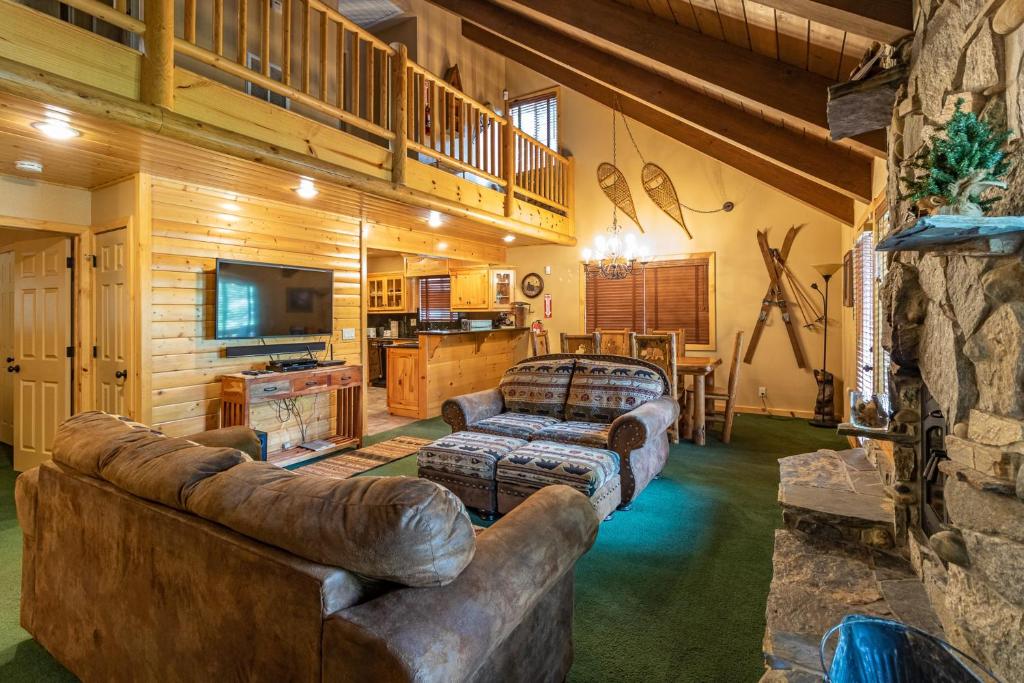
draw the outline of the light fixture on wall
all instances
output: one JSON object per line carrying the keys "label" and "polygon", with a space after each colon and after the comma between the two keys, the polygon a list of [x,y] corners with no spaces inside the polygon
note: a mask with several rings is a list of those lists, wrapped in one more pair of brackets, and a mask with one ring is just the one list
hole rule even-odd
{"label": "light fixture on wall", "polygon": [[32,122],[31,126],[50,139],[60,141],[66,141],[80,136],[81,132],[68,124],[68,122],[58,118],[48,118],[41,121]]}
{"label": "light fixture on wall", "polygon": [[842,267],[841,263],[814,264],[813,268],[821,275],[825,285],[823,292],[816,282],[811,284],[811,288],[819,292],[823,299],[823,312],[821,320],[823,327],[823,357],[821,369],[813,371],[818,387],[814,416],[809,422],[812,426],[833,428],[839,425],[835,415],[834,394],[834,379],[832,374],[827,371],[828,309],[828,297],[829,283],[833,275]]}
{"label": "light fixture on wall", "polygon": [[300,178],[298,187],[294,188],[294,192],[300,197],[304,199],[314,199],[319,193],[312,179],[304,177]]}
{"label": "light fixture on wall", "polygon": [[448,248],[448,244],[449,243],[441,241],[443,242],[438,242],[436,245],[437,250],[442,251],[446,250]]}
{"label": "light fixture on wall", "polygon": [[42,173],[43,169],[43,164],[37,161],[29,160],[19,160],[15,162],[15,167],[18,171],[33,173]]}
{"label": "light fixture on wall", "polygon": [[[586,278],[591,279],[603,278],[613,280],[620,280],[643,271],[647,257],[647,249],[632,232],[623,233],[618,221],[618,205],[613,201],[612,223],[607,229],[608,236],[597,234],[592,248],[585,248],[582,254]],[[612,167],[617,168],[617,143],[615,110],[612,114],[612,148],[613,156]]]}
{"label": "light fixture on wall", "polygon": [[439,228],[443,223],[442,214],[437,211],[430,211],[427,223],[429,227],[434,228]]}

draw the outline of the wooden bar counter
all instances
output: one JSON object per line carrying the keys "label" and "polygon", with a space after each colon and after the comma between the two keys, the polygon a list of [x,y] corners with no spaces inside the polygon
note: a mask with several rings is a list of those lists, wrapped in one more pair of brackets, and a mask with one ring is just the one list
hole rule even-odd
{"label": "wooden bar counter", "polygon": [[[528,353],[529,328],[500,328],[478,331],[436,331],[419,333],[417,345],[398,345],[389,348],[388,396],[390,413],[423,419],[439,416],[443,402],[451,397],[496,387],[506,369],[516,362],[526,357]],[[416,356],[415,369],[409,367],[410,355]]]}

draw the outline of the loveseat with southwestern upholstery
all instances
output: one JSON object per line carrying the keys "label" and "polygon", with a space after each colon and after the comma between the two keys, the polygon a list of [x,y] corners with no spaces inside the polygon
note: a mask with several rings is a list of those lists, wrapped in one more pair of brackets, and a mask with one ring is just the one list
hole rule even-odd
{"label": "loveseat with southwestern upholstery", "polygon": [[416,478],[364,477],[340,480],[288,471],[251,458],[228,443],[244,434],[170,438],[141,425],[101,413],[82,413],[58,428],[53,459],[17,478],[15,497],[24,543],[20,624],[63,665],[84,681],[564,681],[572,662],[573,566],[595,539],[597,522],[585,497],[565,486],[549,487],[489,528],[477,534],[462,503],[442,486]]}
{"label": "loveseat with southwestern upholstery", "polygon": [[[595,354],[550,354],[524,360],[508,368],[497,388],[448,399],[442,406],[442,416],[454,432],[473,432],[531,443],[564,444],[610,451],[617,456],[618,475],[621,479],[621,509],[627,509],[637,496],[665,466],[669,448],[667,430],[677,419],[679,407],[670,394],[670,384],[663,370],[651,363],[630,357]],[[481,491],[481,474],[447,469],[443,471],[424,471],[421,461],[420,476],[438,481],[455,492],[465,501]],[[496,458],[494,466],[499,489],[502,467],[512,469],[506,458]],[[598,475],[605,466],[590,468]],[[530,449],[554,451],[551,446]],[[546,454],[540,452],[537,457],[543,460]]]}

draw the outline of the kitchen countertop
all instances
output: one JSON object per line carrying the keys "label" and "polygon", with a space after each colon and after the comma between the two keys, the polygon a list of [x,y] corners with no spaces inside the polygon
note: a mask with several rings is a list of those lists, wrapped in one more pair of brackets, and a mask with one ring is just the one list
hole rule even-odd
{"label": "kitchen countertop", "polygon": [[409,341],[407,342],[400,342],[389,345],[385,348],[392,349],[419,348],[419,342]]}
{"label": "kitchen countertop", "polygon": [[488,334],[496,332],[507,332],[528,331],[530,327],[502,327],[482,330],[445,330],[425,331],[419,332],[420,336],[430,335],[431,336],[448,336],[472,334]]}

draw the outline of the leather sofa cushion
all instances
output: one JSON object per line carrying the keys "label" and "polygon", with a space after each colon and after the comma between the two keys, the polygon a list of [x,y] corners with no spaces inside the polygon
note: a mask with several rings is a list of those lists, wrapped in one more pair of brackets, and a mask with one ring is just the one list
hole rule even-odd
{"label": "leather sofa cushion", "polygon": [[101,465],[114,453],[128,445],[153,434],[160,434],[156,430],[123,417],[119,417],[99,411],[87,411],[76,415],[63,422],[56,431],[53,448],[53,459],[86,475],[101,479]]}
{"label": "leather sofa cushion", "polygon": [[201,446],[187,439],[168,437],[159,432],[129,420],[100,412],[90,412],[75,416],[58,427],[54,448],[54,460],[84,474],[106,480],[132,495],[185,511],[187,497],[199,481],[251,459],[237,449],[227,447],[213,448]]}
{"label": "leather sofa cushion", "polygon": [[264,462],[246,462],[202,481],[187,501],[189,511],[255,539],[285,549],[307,560],[343,568],[367,577],[391,581],[410,586],[438,586],[452,582],[471,561],[475,552],[475,537],[470,519],[458,497],[431,481],[399,477],[361,477],[343,480],[300,475]]}
{"label": "leather sofa cushion", "polygon": [[185,438],[198,444],[211,447],[227,447],[237,449],[245,453],[253,460],[259,460],[263,459],[261,442],[254,431],[247,426],[236,425],[189,435]]}
{"label": "leather sofa cushion", "polygon": [[584,359],[577,359],[565,411],[565,420],[610,424],[617,417],[661,396],[664,390],[664,383],[657,373],[645,367],[618,362]]}
{"label": "leather sofa cushion", "polygon": [[507,369],[499,384],[503,397],[506,410],[511,412],[560,418],[563,414],[575,363],[575,359],[568,359],[524,361]]}

